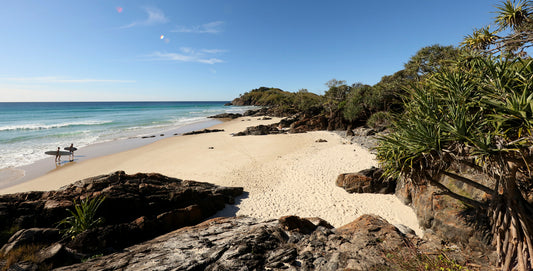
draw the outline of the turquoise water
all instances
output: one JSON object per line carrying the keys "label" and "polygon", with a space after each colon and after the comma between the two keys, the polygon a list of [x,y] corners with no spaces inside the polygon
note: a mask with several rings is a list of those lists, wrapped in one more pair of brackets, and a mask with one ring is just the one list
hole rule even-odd
{"label": "turquoise water", "polygon": [[225,102],[90,102],[62,103],[40,102],[36,103],[0,103],[0,169],[26,165],[47,157],[44,152],[50,150],[56,150],[58,146],[62,148],[68,146],[72,143],[77,147],[81,148],[92,144],[166,132],[187,125],[207,120],[207,117],[221,113],[241,113],[250,108],[223,106]]}

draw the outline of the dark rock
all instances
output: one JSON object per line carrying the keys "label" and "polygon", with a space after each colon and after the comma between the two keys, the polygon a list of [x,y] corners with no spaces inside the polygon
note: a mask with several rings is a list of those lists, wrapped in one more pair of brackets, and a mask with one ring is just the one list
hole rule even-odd
{"label": "dark rock", "polygon": [[302,115],[299,120],[294,121],[290,125],[290,133],[301,133],[309,131],[313,131],[324,130],[327,128],[328,124],[328,119],[321,115],[310,116]]}
{"label": "dark rock", "polygon": [[320,143],[329,142],[327,140],[323,139],[318,139],[314,142]]}
{"label": "dark rock", "polygon": [[[226,218],[215,218],[194,226],[182,228],[149,241],[127,248],[122,251],[101,257],[82,263],[58,269],[59,270],[228,270],[278,270],[282,269],[295,270],[400,270],[398,263],[391,260],[387,255],[391,253],[404,253],[415,259],[417,254],[425,253],[430,254],[438,252],[432,249],[443,249],[441,244],[429,245],[417,237],[404,235],[395,227],[380,217],[369,215],[364,215],[351,223],[337,229],[318,227],[308,234],[304,234],[294,231],[286,231],[282,220],[259,221],[248,217]],[[300,222],[307,220],[295,217],[286,217]],[[449,252],[448,257],[455,260],[455,253]],[[464,264],[471,259],[468,257],[458,264]],[[479,266],[484,270],[490,270],[483,264]]]}
{"label": "dark rock", "polygon": [[204,130],[188,132],[187,133],[183,133],[183,135],[193,135],[207,133],[219,132],[223,132],[225,130],[223,129],[204,129]]}
{"label": "dark rock", "polygon": [[[415,186],[410,181],[404,180],[400,180],[397,185],[396,194],[403,202],[412,206],[418,218],[420,224],[427,232],[431,232],[436,238],[440,238],[445,243],[452,243],[479,254],[487,256],[487,261],[495,259],[495,253],[494,248],[491,243],[490,224],[486,212],[480,211],[473,208],[466,207],[462,202],[441,193],[440,189],[427,183],[420,183]],[[461,186],[453,180],[445,178],[441,181],[448,187],[451,187],[455,191],[470,198],[482,201],[487,195],[474,188],[467,186]],[[494,184],[486,183],[491,178],[483,178],[483,176],[469,176],[491,188]]]}
{"label": "dark rock", "polygon": [[276,124],[271,124],[273,125],[260,125],[253,127],[247,127],[245,131],[239,132],[233,135],[235,136],[256,135],[262,135],[275,134],[284,133],[284,131],[278,129]]}
{"label": "dark rock", "polygon": [[386,178],[382,176],[384,172],[380,169],[373,166],[372,168],[361,171],[357,173],[347,173],[341,174],[337,177],[336,185],[343,188],[350,193],[372,193],[391,194],[395,192],[396,186],[396,180],[391,178]]}
{"label": "dark rock", "polygon": [[284,128],[289,128],[291,124],[297,121],[299,115],[296,115],[294,116],[281,119],[279,123],[278,122],[279,127]]}
{"label": "dark rock", "polygon": [[209,118],[228,119],[235,119],[243,116],[242,114],[236,113],[224,113],[216,115],[212,116],[207,117]]}
{"label": "dark rock", "polygon": [[17,227],[23,229],[13,236],[5,248],[9,250],[22,244],[33,243],[42,243],[49,245],[60,240],[58,229],[24,229],[24,228],[55,227],[59,221],[68,216],[67,209],[72,208],[73,200],[79,201],[84,198],[102,195],[105,199],[96,214],[106,221],[104,226],[85,231],[74,238],[61,241],[61,245],[80,253],[90,255],[115,251],[185,226],[196,224],[225,207],[225,204],[234,202],[234,197],[242,194],[243,188],[221,187],[207,183],[186,181],[157,174],[139,174],[129,175],[119,171],[111,174],[98,176],[81,180],[55,191],[12,194],[0,196],[0,220],[2,224],[2,231]]}
{"label": "dark rock", "polygon": [[230,106],[234,105],[230,102],[226,103],[225,102],[224,106]]}
{"label": "dark rock", "polygon": [[352,129],[351,128],[351,127],[347,129],[346,132],[346,136],[349,136],[350,137],[355,135]]}
{"label": "dark rock", "polygon": [[268,109],[269,108],[264,107],[259,109],[254,109],[248,110],[242,115],[244,116],[262,116],[267,115]]}
{"label": "dark rock", "polygon": [[279,223],[284,230],[293,231],[300,232],[298,233],[308,234],[312,232],[316,229],[317,226],[308,220],[304,218],[301,218],[297,216],[284,216],[279,219]]}
{"label": "dark rock", "polygon": [[307,217],[309,218],[304,218],[314,224],[317,227],[323,227],[329,229],[333,229],[334,227],[328,222],[318,217]]}
{"label": "dark rock", "polygon": [[21,246],[31,244],[50,244],[59,241],[61,237],[58,229],[52,228],[31,228],[29,229],[22,229],[17,232],[10,238],[6,244],[4,244],[0,250],[0,253],[7,254],[12,250]]}
{"label": "dark rock", "polygon": [[67,248],[63,245],[59,243],[55,243],[42,249],[36,254],[36,262],[42,266],[55,266],[55,267],[74,264],[80,262],[81,259],[83,259],[83,255],[75,253],[71,250]]}
{"label": "dark rock", "polygon": [[155,136],[156,135],[152,135],[148,136],[142,136],[141,138],[145,139],[148,138],[154,138]]}

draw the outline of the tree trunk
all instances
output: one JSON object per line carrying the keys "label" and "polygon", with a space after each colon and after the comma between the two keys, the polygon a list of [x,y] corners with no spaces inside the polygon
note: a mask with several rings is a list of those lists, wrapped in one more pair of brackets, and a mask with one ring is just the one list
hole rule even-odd
{"label": "tree trunk", "polygon": [[492,231],[494,235],[498,256],[498,264],[502,270],[517,270],[524,271],[533,269],[533,246],[532,242],[533,234],[533,207],[524,199],[517,186],[513,174],[511,176],[507,175],[501,182],[503,193],[496,192],[491,210],[492,226]]}

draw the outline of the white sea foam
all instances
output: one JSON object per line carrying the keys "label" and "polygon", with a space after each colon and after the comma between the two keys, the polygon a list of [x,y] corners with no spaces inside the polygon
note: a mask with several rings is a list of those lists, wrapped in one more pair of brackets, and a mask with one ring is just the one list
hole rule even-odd
{"label": "white sea foam", "polygon": [[109,121],[91,120],[93,121],[72,122],[68,122],[52,124],[43,124],[39,123],[27,124],[0,126],[0,131],[26,130],[45,130],[49,129],[66,127],[75,126],[83,126],[100,125],[110,123],[113,121]]}

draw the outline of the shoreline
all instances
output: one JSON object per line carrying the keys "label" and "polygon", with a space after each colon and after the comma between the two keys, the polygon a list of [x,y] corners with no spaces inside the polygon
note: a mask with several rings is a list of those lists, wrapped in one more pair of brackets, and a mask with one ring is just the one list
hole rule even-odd
{"label": "shoreline", "polygon": [[79,149],[75,152],[74,161],[70,162],[67,157],[64,157],[59,165],[55,164],[54,156],[42,159],[26,165],[15,167],[11,167],[0,169],[0,193],[4,189],[21,184],[60,169],[83,161],[117,153],[145,146],[160,140],[172,137],[179,136],[184,133],[208,128],[224,122],[218,119],[209,119],[208,119],[169,129],[145,138],[141,135],[134,137],[117,139],[109,141],[95,143]]}
{"label": "shoreline", "polygon": [[[245,192],[242,196],[237,198],[235,205],[229,205],[215,216],[248,216],[263,219],[275,219],[288,215],[296,215],[302,217],[319,217],[338,227],[347,224],[363,214],[376,214],[386,219],[392,224],[402,224],[414,230],[421,237],[424,231],[419,227],[416,215],[410,207],[405,205],[395,195],[367,194],[350,194],[335,185],[336,178],[340,173],[355,172],[377,165],[375,156],[367,150],[334,132],[324,131],[316,131],[304,133],[255,136],[231,136],[251,126],[264,125],[279,122],[280,118],[265,119],[254,117],[242,117],[212,126],[211,129],[224,129],[224,132],[209,133],[166,138],[141,147],[72,164],[26,182],[0,190],[0,194],[38,190],[42,191],[55,190],[79,180],[120,170],[124,171],[128,174],[156,172],[170,177],[201,182],[206,182],[221,186],[243,187]],[[317,142],[320,138],[326,142]]]}

